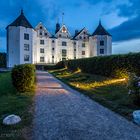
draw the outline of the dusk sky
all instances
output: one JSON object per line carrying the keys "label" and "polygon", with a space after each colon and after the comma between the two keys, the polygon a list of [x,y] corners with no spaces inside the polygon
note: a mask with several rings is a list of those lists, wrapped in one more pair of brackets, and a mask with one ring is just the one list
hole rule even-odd
{"label": "dusk sky", "polygon": [[120,53],[136,52],[140,51],[140,0],[81,0],[77,1],[73,0],[67,1],[69,0],[6,0],[4,1],[0,1],[0,51],[6,51],[6,32],[5,27],[9,24],[19,16],[21,8],[24,8],[24,13],[27,18],[34,27],[41,21],[49,31],[49,32],[53,34],[55,29],[55,25],[58,19],[61,24],[62,22],[62,13],[65,12],[64,19],[64,23],[68,28],[72,35],[73,35],[75,29],[81,30],[84,26],[88,29],[89,33],[93,33],[98,25],[100,18],[103,26],[112,34],[113,38],[113,53],[117,54]]}

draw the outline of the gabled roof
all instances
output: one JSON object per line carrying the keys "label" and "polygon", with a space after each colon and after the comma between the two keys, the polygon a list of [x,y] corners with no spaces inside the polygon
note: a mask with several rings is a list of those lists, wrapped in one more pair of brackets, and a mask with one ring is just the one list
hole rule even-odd
{"label": "gabled roof", "polygon": [[74,35],[73,39],[75,39],[85,28],[84,26],[84,28],[80,30],[77,34]]}
{"label": "gabled roof", "polygon": [[21,10],[21,13],[16,20],[7,26],[7,28],[10,26],[17,26],[15,27],[20,26],[28,28],[33,28],[31,24],[29,22],[24,15],[23,10]]}
{"label": "gabled roof", "polygon": [[97,35],[106,35],[110,36],[112,35],[108,33],[102,25],[100,21],[98,26],[92,35],[92,36]]}

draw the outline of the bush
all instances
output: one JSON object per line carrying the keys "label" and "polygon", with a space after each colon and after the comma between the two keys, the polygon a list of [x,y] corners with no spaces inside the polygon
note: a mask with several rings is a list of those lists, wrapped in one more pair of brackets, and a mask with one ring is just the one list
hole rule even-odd
{"label": "bush", "polygon": [[140,105],[140,77],[138,77],[134,74],[132,72],[129,76],[128,86],[129,92],[129,93],[132,97],[134,102],[134,104],[139,105]]}
{"label": "bush", "polygon": [[0,53],[0,68],[3,67],[1,68],[6,67],[6,53]]}
{"label": "bush", "polygon": [[93,74],[101,75],[111,77],[120,77],[124,76],[126,76],[126,74],[130,72],[135,73],[138,75],[140,75],[140,53],[129,53],[131,54],[119,55],[103,56],[88,58],[73,60],[69,60],[65,62],[65,66],[66,65],[68,69],[73,70],[81,69],[82,72]]}
{"label": "bush", "polygon": [[35,81],[35,66],[31,64],[22,64],[24,65],[19,65],[15,66],[12,70],[12,82],[15,87],[17,90],[17,91],[21,92],[32,91],[34,87]]}
{"label": "bush", "polygon": [[52,70],[61,69],[65,67],[65,66],[63,61],[59,62],[57,64],[51,65],[36,65],[36,69],[41,70]]}

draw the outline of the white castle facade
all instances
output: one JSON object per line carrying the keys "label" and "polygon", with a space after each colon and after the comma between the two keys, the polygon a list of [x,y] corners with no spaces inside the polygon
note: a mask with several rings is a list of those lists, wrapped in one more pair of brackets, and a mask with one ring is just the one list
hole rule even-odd
{"label": "white castle facade", "polygon": [[56,28],[54,36],[46,29],[42,23],[39,23],[34,29],[32,26],[29,22],[24,15],[23,11],[21,11],[21,13],[19,17],[13,22],[9,25],[7,27],[7,67],[12,67],[15,65],[28,63],[33,64],[55,64],[59,62],[59,61],[73,59],[85,58],[97,56],[111,55],[112,53],[112,37],[104,28],[100,22],[97,28],[92,35],[89,34],[87,29],[85,28],[84,28],[80,31],[76,31],[74,36],[71,35],[68,29],[64,24],[60,27],[59,23],[56,24]]}

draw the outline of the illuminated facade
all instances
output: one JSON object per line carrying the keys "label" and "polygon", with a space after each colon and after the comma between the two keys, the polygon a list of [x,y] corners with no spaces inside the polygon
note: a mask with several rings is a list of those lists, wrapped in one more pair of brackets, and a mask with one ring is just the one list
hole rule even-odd
{"label": "illuminated facade", "polygon": [[86,28],[84,28],[80,31],[75,31],[75,35],[73,37],[70,33],[66,26],[63,23],[61,27],[59,23],[56,24],[56,28],[54,36],[48,31],[42,23],[39,23],[34,29],[32,26],[29,22],[24,15],[23,11],[22,10],[20,15],[14,22],[7,26],[7,67],[12,67],[15,65],[28,63],[37,64],[54,64],[60,61],[65,60],[83,58],[98,56],[107,55],[111,55],[112,53],[112,37],[104,28],[100,22],[97,28],[92,35],[89,34]]}

